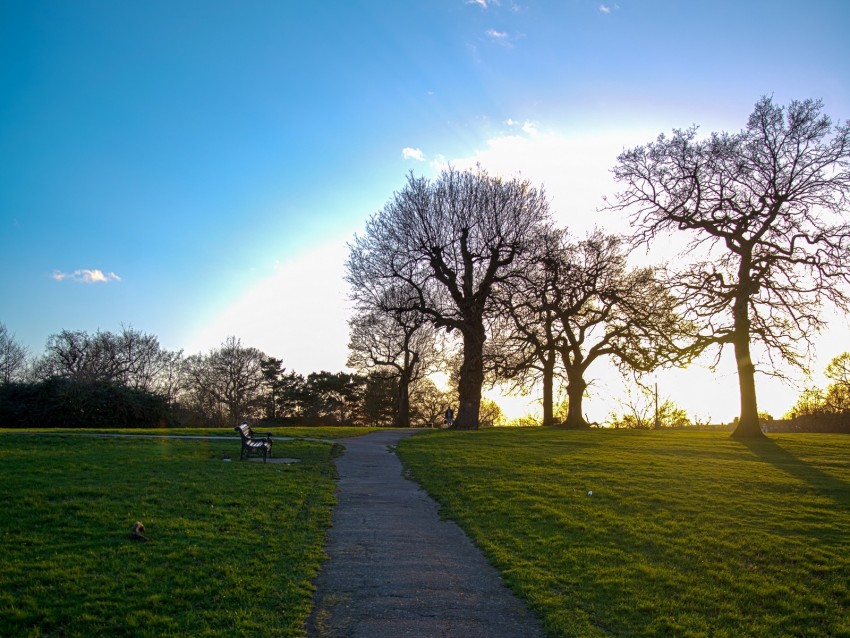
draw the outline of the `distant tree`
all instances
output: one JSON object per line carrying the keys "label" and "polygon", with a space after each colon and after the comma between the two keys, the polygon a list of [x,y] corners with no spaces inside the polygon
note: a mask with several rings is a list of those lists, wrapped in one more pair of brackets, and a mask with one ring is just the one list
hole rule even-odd
{"label": "distant tree", "polygon": [[306,379],[305,390],[308,399],[308,403],[305,413],[305,418],[309,424],[324,424],[355,425],[362,422],[362,400],[366,383],[366,378],[360,375],[342,372],[336,373],[322,371],[309,374]]}
{"label": "distant tree", "polygon": [[818,414],[837,414],[850,412],[850,352],[845,352],[832,359],[824,371],[825,376],[832,381],[825,390],[815,387],[806,388],[801,394],[787,416],[794,416]]}
{"label": "distant tree", "polygon": [[83,331],[64,330],[48,338],[45,353],[35,364],[36,376],[42,379],[57,377],[82,382],[103,382],[152,392],[157,376],[168,361],[168,355],[161,348],[157,338],[153,335],[143,333],[130,327],[123,327],[120,333],[98,331],[93,334]]}
{"label": "distant tree", "polygon": [[537,385],[542,389],[542,425],[549,426],[555,422],[554,405],[554,394],[559,358],[558,344],[562,334],[561,324],[555,308],[558,292],[552,289],[554,283],[548,259],[562,249],[565,233],[553,228],[539,235],[537,249],[525,256],[522,274],[501,287],[496,298],[500,310],[492,322],[492,336],[487,345],[486,358],[496,379],[505,380],[513,391],[528,393]]}
{"label": "distant tree", "polygon": [[586,376],[591,365],[606,356],[623,370],[647,372],[666,365],[687,363],[694,355],[683,343],[691,336],[691,325],[680,317],[678,300],[670,293],[667,284],[658,278],[656,270],[649,268],[629,269],[622,238],[595,230],[580,242],[568,242],[545,256],[548,297],[540,307],[541,313],[552,313],[558,322],[554,345],[560,356],[567,379],[568,411],[565,425],[572,427],[589,427],[582,410],[588,384]]}
{"label": "distant tree", "polygon": [[567,420],[569,413],[569,402],[568,398],[564,398],[555,404],[553,409],[554,423],[563,423]]}
{"label": "distant tree", "polygon": [[219,415],[233,425],[237,424],[240,420],[253,417],[260,407],[264,380],[262,362],[266,357],[260,350],[242,345],[240,340],[232,336],[226,339],[219,348],[213,349],[206,354],[192,355],[186,359],[186,371],[190,389],[194,394],[197,407],[210,416]]}
{"label": "distant tree", "polygon": [[287,374],[281,374],[276,384],[276,412],[277,418],[292,423],[297,422],[303,418],[310,403],[310,394],[307,388],[306,378],[299,374],[292,371]]}
{"label": "distant tree", "polygon": [[693,424],[686,411],[669,398],[663,398],[659,404],[654,390],[644,385],[636,384],[627,387],[626,395],[620,401],[621,413],[612,413],[609,422],[611,427],[631,429],[648,429],[686,427]]}
{"label": "distant tree", "polygon": [[22,379],[26,368],[26,362],[28,354],[27,349],[16,340],[14,335],[9,333],[5,324],[0,322],[0,383],[6,384]]}
{"label": "distant tree", "polygon": [[273,421],[278,418],[277,409],[278,399],[281,388],[281,381],[285,371],[282,360],[272,357],[266,357],[261,360],[260,365],[263,382],[263,398],[265,417],[268,420]]}
{"label": "distant tree", "polygon": [[442,392],[430,378],[426,377],[417,381],[412,385],[410,394],[411,406],[411,424],[417,423],[421,425],[432,425],[439,424],[445,412],[447,405],[453,404],[452,399],[448,397],[446,393]]}
{"label": "distant tree", "polygon": [[399,406],[397,399],[399,393],[398,389],[399,381],[395,375],[384,372],[373,370],[366,377],[362,400],[362,408],[363,418],[366,424],[373,427],[383,427],[398,426],[397,413]]}
{"label": "distant tree", "polygon": [[850,412],[850,352],[845,352],[832,359],[826,368],[824,374],[831,382],[827,387],[824,399],[828,411],[835,413]]}
{"label": "distant tree", "polygon": [[832,125],[830,118],[821,113],[822,102],[807,100],[780,107],[766,96],[757,102],[745,129],[736,134],[716,133],[698,140],[696,128],[674,131],[672,137],[659,136],[656,142],[625,151],[619,157],[613,176],[625,186],[612,210],[631,210],[637,243],[649,243],[674,231],[691,233],[687,252],[692,262],[679,275],[678,290],[691,301],[691,318],[704,326],[703,345],[733,346],[737,363],[741,403],[739,420],[734,437],[763,437],[759,423],[751,342],[761,342],[769,356],[777,355],[788,364],[804,367],[803,358],[812,336],[823,324],[820,307],[826,301],[847,312],[850,302],[844,285],[850,280],[850,228],[846,216],[850,182],[850,123]]}
{"label": "distant tree", "polygon": [[180,395],[186,388],[185,364],[182,350],[176,351],[161,350],[159,357],[159,365],[152,386],[152,391],[166,399],[168,405],[174,406],[178,403]]}
{"label": "distant tree", "polygon": [[400,300],[397,310],[417,310],[438,327],[459,332],[463,340],[463,362],[459,378],[459,403],[455,423],[458,429],[477,428],[484,375],[484,346],[487,336],[487,323],[494,311],[493,290],[518,274],[518,259],[532,244],[532,240],[548,217],[548,203],[542,192],[523,180],[492,177],[483,170],[459,171],[449,168],[434,181],[410,175],[405,187],[394,195],[384,208],[368,220],[365,235],[354,239],[347,263],[347,279],[353,289],[373,298],[378,298],[386,287],[403,286],[410,296]]}
{"label": "distant tree", "polygon": [[799,416],[825,413],[825,400],[823,391],[820,388],[812,386],[804,389],[793,406],[786,415],[786,418],[792,418]]}
{"label": "distant tree", "polygon": [[495,401],[486,398],[482,398],[480,420],[481,425],[489,427],[500,427],[505,425],[506,421],[502,409]]}
{"label": "distant tree", "polygon": [[395,427],[410,427],[410,398],[411,386],[433,368],[437,362],[436,339],[433,323],[427,320],[424,315],[415,310],[403,309],[405,301],[397,289],[391,288],[383,291],[378,299],[365,299],[360,295],[358,312],[349,320],[350,334],[348,366],[364,373],[375,371],[394,377],[397,396]]}

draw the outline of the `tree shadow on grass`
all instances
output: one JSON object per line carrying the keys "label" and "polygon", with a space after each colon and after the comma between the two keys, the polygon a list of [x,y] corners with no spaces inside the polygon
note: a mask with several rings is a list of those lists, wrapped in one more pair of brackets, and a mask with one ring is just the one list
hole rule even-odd
{"label": "tree shadow on grass", "polygon": [[791,475],[815,489],[819,493],[845,505],[850,503],[850,483],[822,470],[810,463],[801,459],[781,446],[774,439],[766,438],[740,441],[758,458]]}

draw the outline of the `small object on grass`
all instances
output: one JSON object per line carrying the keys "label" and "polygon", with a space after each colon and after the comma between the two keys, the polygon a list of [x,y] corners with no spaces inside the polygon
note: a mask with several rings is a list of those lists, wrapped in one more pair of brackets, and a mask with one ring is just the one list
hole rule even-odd
{"label": "small object on grass", "polygon": [[588,496],[592,496],[593,495],[593,491],[591,490],[590,489],[587,493]]}
{"label": "small object on grass", "polygon": [[145,542],[149,540],[143,533],[145,531],[145,527],[141,521],[137,521],[132,526],[130,535],[131,539]]}

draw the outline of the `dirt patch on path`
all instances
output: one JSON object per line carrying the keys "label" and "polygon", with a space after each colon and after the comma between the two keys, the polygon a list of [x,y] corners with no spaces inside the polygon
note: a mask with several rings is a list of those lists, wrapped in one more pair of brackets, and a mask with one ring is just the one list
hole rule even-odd
{"label": "dirt patch on path", "polygon": [[533,638],[544,635],[535,616],[503,584],[499,574],[456,524],[439,518],[437,505],[416,483],[403,477],[401,463],[389,447],[417,431],[383,431],[342,441],[347,451],[336,461],[340,479],[337,489],[338,501],[326,547],[329,557],[315,583],[314,610],[305,628],[311,638],[452,637],[475,638]]}

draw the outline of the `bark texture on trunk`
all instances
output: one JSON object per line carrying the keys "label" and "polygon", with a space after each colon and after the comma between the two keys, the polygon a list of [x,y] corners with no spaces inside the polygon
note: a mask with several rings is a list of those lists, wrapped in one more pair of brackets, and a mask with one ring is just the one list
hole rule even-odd
{"label": "bark texture on trunk", "polygon": [[751,359],[748,338],[743,343],[735,342],[735,351],[739,381],[740,401],[740,412],[739,421],[732,435],[737,438],[760,438],[764,437],[759,421],[758,414],[754,375],[755,369]]}
{"label": "bark texture on trunk", "polygon": [[759,422],[757,404],[755,380],[755,367],[751,359],[750,342],[749,295],[742,294],[736,301],[733,311],[734,315],[734,327],[735,333],[733,342],[737,365],[740,397],[740,412],[738,425],[731,436],[737,438],[764,438]]}
{"label": "bark texture on trunk", "polygon": [[553,399],[554,373],[554,356],[551,356],[544,360],[543,379],[543,394],[542,398],[543,402],[543,417],[542,426],[550,426],[554,424]]}
{"label": "bark texture on trunk", "polygon": [[483,325],[464,331],[464,358],[461,367],[458,387],[459,397],[459,404],[453,427],[460,430],[479,429],[479,414],[484,377],[483,356],[485,333]]}
{"label": "bark texture on trunk", "polygon": [[568,404],[568,414],[567,419],[564,425],[573,428],[588,428],[589,426],[582,413],[582,403],[587,384],[583,378],[581,371],[573,369],[567,369],[568,385],[567,384]]}

